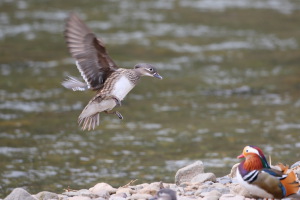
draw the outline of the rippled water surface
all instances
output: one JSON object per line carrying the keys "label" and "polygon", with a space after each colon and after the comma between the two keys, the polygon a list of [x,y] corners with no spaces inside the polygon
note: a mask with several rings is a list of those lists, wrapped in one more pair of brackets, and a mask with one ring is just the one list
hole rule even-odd
{"label": "rippled water surface", "polygon": [[[240,154],[244,146],[250,144],[259,146],[276,162],[280,161],[290,165],[299,160],[300,133],[300,2],[296,0],[165,0],[151,1],[143,0],[83,1],[75,0],[71,2],[57,0],[47,1],[0,0],[0,161],[0,197],[5,197],[14,187],[26,187],[32,194],[43,190],[61,192],[69,186],[73,189],[88,188],[99,182],[107,182],[118,187],[138,178],[138,183],[157,181],[173,182],[176,171],[183,166],[201,159],[208,170],[220,176],[228,174],[232,165],[238,162],[236,156]],[[102,125],[92,132],[82,132],[77,125],[77,118],[83,108],[94,94],[93,92],[74,92],[64,89],[60,84],[66,75],[80,76],[68,52],[63,39],[64,20],[71,11],[78,13],[105,43],[111,56],[119,66],[130,67],[139,62],[148,62],[156,65],[164,79],[160,80],[145,77],[127,97],[118,111],[122,113],[125,119],[121,121],[114,115],[101,115]]]}

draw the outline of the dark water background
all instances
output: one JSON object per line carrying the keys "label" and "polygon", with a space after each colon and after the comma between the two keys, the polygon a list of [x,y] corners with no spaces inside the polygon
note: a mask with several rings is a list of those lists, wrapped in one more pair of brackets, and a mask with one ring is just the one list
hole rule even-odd
{"label": "dark water background", "polygon": [[[240,154],[244,146],[250,144],[259,146],[276,162],[291,164],[299,160],[300,136],[300,0],[156,0],[71,1],[51,0],[0,0],[0,193],[3,198],[15,187],[23,187],[33,194],[45,190],[61,193],[68,185],[73,189],[88,188],[99,182],[107,182],[118,188],[133,179],[138,179],[138,183],[157,181],[173,182],[175,173],[181,167],[201,159],[209,171],[221,176],[228,174],[232,165],[238,162],[236,156]],[[66,75],[80,76],[66,48],[63,38],[64,21],[70,11],[78,13],[105,43],[111,56],[119,66],[130,67],[139,62],[147,62],[157,65],[163,80],[144,78],[128,96],[119,110],[125,118],[122,122],[115,116],[101,114],[102,124],[93,132],[81,132],[76,122],[82,109],[94,94],[93,92],[74,92],[64,89],[60,84]]]}

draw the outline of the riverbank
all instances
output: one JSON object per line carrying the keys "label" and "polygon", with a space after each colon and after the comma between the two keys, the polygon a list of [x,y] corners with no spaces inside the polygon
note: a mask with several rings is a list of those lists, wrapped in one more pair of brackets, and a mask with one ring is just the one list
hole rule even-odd
{"label": "riverbank", "polygon": [[[178,170],[175,176],[175,183],[166,183],[160,182],[146,183],[135,185],[135,180],[130,181],[128,184],[115,188],[107,183],[98,183],[93,187],[88,189],[74,190],[67,188],[62,194],[58,194],[47,191],[43,191],[37,194],[31,194],[21,188],[14,189],[4,200],[109,200],[130,200],[149,199],[153,198],[160,189],[167,188],[174,190],[177,194],[177,199],[182,200],[193,200],[197,199],[212,200],[219,200],[217,199],[225,200],[229,199],[236,200],[247,200],[254,199],[250,193],[238,184],[235,177],[235,173],[237,165],[234,165],[230,173],[226,176],[217,178],[214,173],[204,172],[204,167],[202,161],[198,161],[194,163]],[[300,174],[300,161],[291,166],[291,169],[296,173],[298,178]]]}

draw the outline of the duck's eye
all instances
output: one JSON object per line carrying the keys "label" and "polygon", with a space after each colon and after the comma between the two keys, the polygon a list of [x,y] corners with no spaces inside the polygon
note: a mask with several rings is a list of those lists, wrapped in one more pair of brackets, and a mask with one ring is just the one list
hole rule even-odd
{"label": "duck's eye", "polygon": [[147,69],[151,72],[153,71],[153,68],[151,68]]}
{"label": "duck's eye", "polygon": [[248,150],[247,148],[246,152],[250,151]]}

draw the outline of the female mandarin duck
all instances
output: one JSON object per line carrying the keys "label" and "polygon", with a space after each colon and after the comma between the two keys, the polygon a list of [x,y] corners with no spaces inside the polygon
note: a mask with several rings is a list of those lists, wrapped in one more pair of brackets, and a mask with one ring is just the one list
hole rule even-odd
{"label": "female mandarin duck", "polygon": [[79,126],[80,124],[83,130],[88,129],[94,129],[96,125],[99,125],[99,113],[103,112],[111,114],[116,114],[121,120],[124,117],[117,111],[112,112],[111,110],[116,106],[121,104],[121,102],[125,97],[134,87],[142,76],[148,76],[163,79],[157,72],[156,68],[150,64],[142,63],[135,65],[133,69],[129,69],[119,68],[109,56],[102,41],[96,37],[94,33],[74,14],[71,14],[66,24],[65,37],[69,50],[73,58],[75,58],[77,67],[82,76],[86,83],[84,83],[71,76],[61,84],[65,87],[74,91],[81,91],[89,89],[97,91],[96,96],[92,98],[88,104],[83,110],[78,119]]}
{"label": "female mandarin duck", "polygon": [[283,198],[293,194],[296,194],[299,188],[299,184],[296,180],[296,177],[293,171],[287,174],[287,167],[281,164],[279,166],[281,170],[271,168],[266,159],[261,149],[255,146],[246,146],[243,151],[243,153],[237,158],[245,158],[245,160],[240,163],[238,167],[237,174],[237,179],[239,183],[255,196],[263,198]]}

